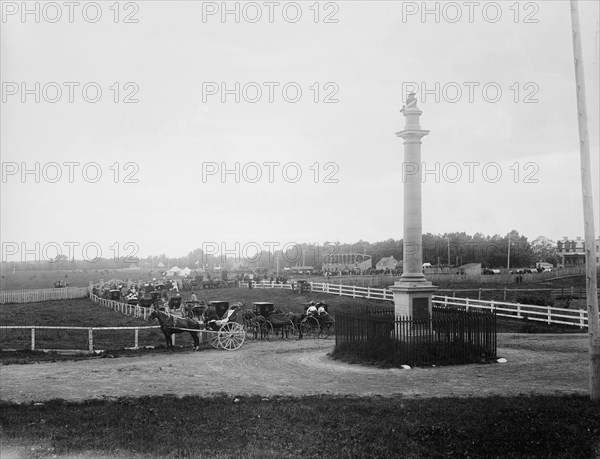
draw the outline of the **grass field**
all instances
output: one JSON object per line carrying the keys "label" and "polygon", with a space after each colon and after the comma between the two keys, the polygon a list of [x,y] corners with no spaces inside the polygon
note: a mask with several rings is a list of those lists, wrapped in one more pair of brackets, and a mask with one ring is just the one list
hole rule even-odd
{"label": "grass field", "polygon": [[[55,400],[43,403],[0,403],[0,446],[3,457],[150,457],[154,458],[217,457],[281,458],[286,457],[420,457],[594,457],[600,454],[600,406],[583,397],[547,396],[442,398],[364,397],[358,398],[325,396],[293,398],[241,397],[237,399],[224,395],[210,398],[161,396],[94,400],[78,403]],[[84,299],[0,306],[0,323],[7,325],[125,326],[149,325],[145,321],[126,316]],[[285,311],[302,311],[305,303],[311,299],[327,301],[332,311],[364,305],[364,300],[321,294],[295,294],[289,291],[253,289],[222,289],[197,291],[199,299],[252,302],[271,301]],[[40,360],[59,360],[58,355],[0,352],[1,363],[28,363]],[[526,325],[522,322],[499,320],[500,332],[518,332]],[[538,332],[579,331],[577,327],[560,327],[535,324]],[[110,352],[116,357],[166,351],[159,350]],[[156,329],[151,344],[162,345],[163,335]],[[113,336],[107,342],[123,347]]]}
{"label": "grass field", "polygon": [[148,275],[148,271],[139,269],[131,270],[127,269],[113,270],[103,270],[90,269],[77,272],[70,270],[32,271],[2,271],[0,282],[0,290],[7,290],[36,289],[50,288],[54,288],[54,282],[60,280],[67,283],[73,287],[87,287],[90,281],[97,283],[101,279],[107,281],[113,278],[117,278],[123,280],[130,278],[135,281],[142,280],[149,280],[153,277]]}
{"label": "grass field", "polygon": [[243,457],[251,458],[346,457],[366,458],[512,457],[592,458],[600,454],[600,406],[583,397],[493,397],[412,399],[375,397],[359,398],[325,396],[296,398],[275,398],[218,396],[210,398],[165,396],[70,403],[58,400],[35,404],[0,403],[1,446],[7,457],[76,457],[145,457],[168,458],[204,457],[216,458]]}
{"label": "grass field", "polygon": [[[124,315],[85,299],[76,299],[23,304],[8,304],[0,307],[0,324],[7,326],[12,325],[78,327],[144,327],[157,324]],[[327,302],[331,313],[368,305],[381,306],[382,302],[374,300],[369,301],[324,294],[295,294],[288,290],[252,289],[233,288],[202,290],[197,292],[198,299],[207,301],[220,300],[232,302],[241,301],[250,306],[255,301],[270,301],[285,312],[303,312],[305,304],[311,300]],[[86,350],[88,346],[86,330],[36,330],[36,349],[75,349]],[[498,332],[503,333],[525,332],[532,333],[586,333],[577,327],[550,325],[539,322],[513,320],[498,318]],[[94,348],[114,351],[134,346],[134,330],[115,330],[113,331],[94,331]],[[0,349],[30,349],[31,336],[29,328],[21,330],[0,330]],[[164,338],[159,329],[139,331],[139,347],[164,346]],[[6,363],[51,358],[42,354],[29,352],[18,354],[0,352],[0,362]],[[190,334],[185,333],[177,336],[176,341],[177,345],[187,347],[193,344]],[[184,301],[189,297],[190,293],[183,293]]]}

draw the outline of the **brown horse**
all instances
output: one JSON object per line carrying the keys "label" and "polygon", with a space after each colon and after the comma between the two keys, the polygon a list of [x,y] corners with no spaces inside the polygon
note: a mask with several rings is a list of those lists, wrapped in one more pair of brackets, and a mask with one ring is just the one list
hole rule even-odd
{"label": "brown horse", "polygon": [[159,309],[151,308],[152,312],[147,320],[151,321],[158,318],[161,330],[165,337],[168,349],[172,349],[172,335],[182,333],[189,331],[190,334],[194,342],[194,350],[199,349],[199,332],[190,331],[190,329],[196,329],[200,331],[203,329],[200,322],[192,319],[178,317]]}
{"label": "brown horse", "polygon": [[306,315],[307,314],[300,314],[289,312],[288,314],[288,318],[292,323],[294,326],[294,330],[297,330],[299,334],[298,339],[302,339],[303,335],[301,323],[305,319]]}

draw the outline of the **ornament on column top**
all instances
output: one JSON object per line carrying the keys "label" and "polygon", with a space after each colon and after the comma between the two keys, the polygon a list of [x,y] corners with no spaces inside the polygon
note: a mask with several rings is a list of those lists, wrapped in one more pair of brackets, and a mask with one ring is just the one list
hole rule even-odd
{"label": "ornament on column top", "polygon": [[399,112],[403,112],[407,109],[418,109],[416,105],[417,101],[416,96],[415,98],[416,93],[412,92],[408,94],[405,105],[404,104],[402,108]]}

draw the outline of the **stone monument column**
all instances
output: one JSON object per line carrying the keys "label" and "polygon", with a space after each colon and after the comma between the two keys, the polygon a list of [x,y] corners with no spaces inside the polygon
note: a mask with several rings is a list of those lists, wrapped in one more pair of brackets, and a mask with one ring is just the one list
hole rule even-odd
{"label": "stone monument column", "polygon": [[432,293],[437,288],[427,281],[422,271],[422,209],[421,188],[422,184],[421,141],[430,131],[421,129],[420,122],[421,110],[417,107],[415,93],[409,93],[405,105],[401,111],[405,118],[405,128],[395,135],[404,139],[404,158],[402,175],[404,195],[403,228],[403,273],[400,279],[391,288],[394,295],[395,310],[396,314],[413,319],[427,318],[432,312]]}

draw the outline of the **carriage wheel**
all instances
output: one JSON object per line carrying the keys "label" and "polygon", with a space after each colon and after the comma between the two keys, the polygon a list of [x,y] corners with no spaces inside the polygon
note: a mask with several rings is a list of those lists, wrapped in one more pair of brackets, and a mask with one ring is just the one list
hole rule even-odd
{"label": "carriage wheel", "polygon": [[296,334],[296,328],[293,321],[290,319],[286,325],[288,333],[288,338],[290,334],[291,335],[295,336]]}
{"label": "carriage wheel", "polygon": [[212,331],[208,331],[207,334],[208,334],[208,338],[210,345],[214,348],[218,348],[220,347],[219,338],[219,333]]}
{"label": "carriage wheel", "polygon": [[335,324],[334,321],[330,321],[322,324],[320,330],[318,338],[325,339],[335,334],[335,330],[334,328]]}
{"label": "carriage wheel", "polygon": [[227,323],[222,326],[221,327],[218,334],[218,339],[220,347],[226,350],[235,350],[242,346],[244,342],[246,335],[245,331],[243,326],[235,322],[230,322],[232,323]]}
{"label": "carriage wheel", "polygon": [[295,336],[298,335],[299,331],[299,324],[297,328],[296,326],[292,320],[290,320],[290,331],[291,335]]}
{"label": "carriage wheel", "polygon": [[317,338],[319,334],[320,328],[318,320],[314,317],[308,316],[299,324],[302,330],[302,334],[308,337],[312,337]]}

